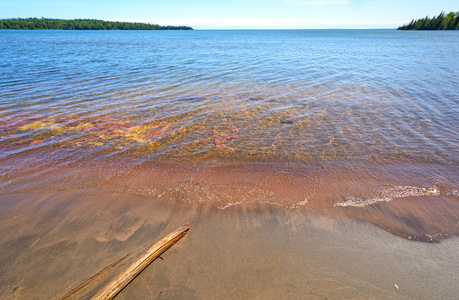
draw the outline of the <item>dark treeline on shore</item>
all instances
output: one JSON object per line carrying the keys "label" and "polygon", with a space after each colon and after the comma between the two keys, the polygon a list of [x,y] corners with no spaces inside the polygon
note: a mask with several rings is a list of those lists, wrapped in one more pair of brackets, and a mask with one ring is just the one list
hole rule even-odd
{"label": "dark treeline on shore", "polygon": [[408,24],[399,27],[398,30],[459,30],[459,12],[451,12],[446,15],[443,11],[438,16],[431,18],[427,17],[417,20],[413,20]]}
{"label": "dark treeline on shore", "polygon": [[192,30],[193,28],[186,26],[162,26],[153,24],[110,21],[97,20],[93,19],[77,19],[71,20],[43,18],[12,18],[10,19],[0,19],[0,29],[33,30]]}

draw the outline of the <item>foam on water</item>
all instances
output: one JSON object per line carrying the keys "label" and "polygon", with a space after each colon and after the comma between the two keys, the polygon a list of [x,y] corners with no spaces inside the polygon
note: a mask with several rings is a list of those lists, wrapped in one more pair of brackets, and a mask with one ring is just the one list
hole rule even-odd
{"label": "foam on water", "polygon": [[412,197],[429,196],[440,196],[440,190],[438,187],[428,188],[424,188],[408,186],[393,186],[386,189],[381,190],[378,196],[367,199],[350,196],[346,197],[344,202],[339,202],[334,204],[334,206],[344,206],[363,207],[374,204],[380,202],[388,202],[398,198]]}

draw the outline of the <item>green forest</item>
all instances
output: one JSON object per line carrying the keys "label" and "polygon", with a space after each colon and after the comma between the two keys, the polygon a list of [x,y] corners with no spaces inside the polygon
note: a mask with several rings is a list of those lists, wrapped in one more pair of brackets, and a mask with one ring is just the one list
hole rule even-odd
{"label": "green forest", "polygon": [[71,20],[44,18],[11,18],[9,19],[0,19],[0,29],[29,30],[192,30],[193,28],[186,26],[162,26],[153,24],[143,23],[120,22],[89,19],[77,19]]}
{"label": "green forest", "polygon": [[399,27],[398,30],[459,30],[459,12],[451,12],[447,14],[443,12],[437,16],[432,18],[427,17],[417,20],[413,20],[408,24]]}

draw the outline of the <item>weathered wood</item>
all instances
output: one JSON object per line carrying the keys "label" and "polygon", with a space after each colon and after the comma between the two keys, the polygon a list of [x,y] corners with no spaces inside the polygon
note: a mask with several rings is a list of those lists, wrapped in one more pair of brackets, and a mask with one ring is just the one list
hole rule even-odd
{"label": "weathered wood", "polygon": [[90,291],[92,290],[107,278],[112,275],[117,268],[128,258],[130,254],[120,259],[90,278],[83,283],[78,286],[61,298],[61,300],[71,300],[80,299]]}
{"label": "weathered wood", "polygon": [[132,280],[154,260],[168,249],[185,235],[186,235],[191,226],[186,225],[173,232],[152,246],[149,250],[133,263],[121,274],[109,284],[95,296],[91,299],[96,300],[105,300],[112,299]]}

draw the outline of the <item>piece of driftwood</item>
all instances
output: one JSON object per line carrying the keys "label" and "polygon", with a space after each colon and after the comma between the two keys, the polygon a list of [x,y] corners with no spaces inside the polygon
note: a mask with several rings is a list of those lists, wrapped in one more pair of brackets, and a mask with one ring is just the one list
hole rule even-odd
{"label": "piece of driftwood", "polygon": [[173,232],[152,246],[149,250],[133,263],[121,274],[103,289],[98,294],[91,299],[95,300],[105,300],[112,299],[132,280],[153,261],[184,236],[185,236],[190,228],[190,226],[186,225]]}
{"label": "piece of driftwood", "polygon": [[127,255],[115,262],[101,271],[84,282],[61,298],[60,300],[73,300],[80,299],[90,291],[94,289],[98,285],[114,273],[119,266],[130,256]]}

